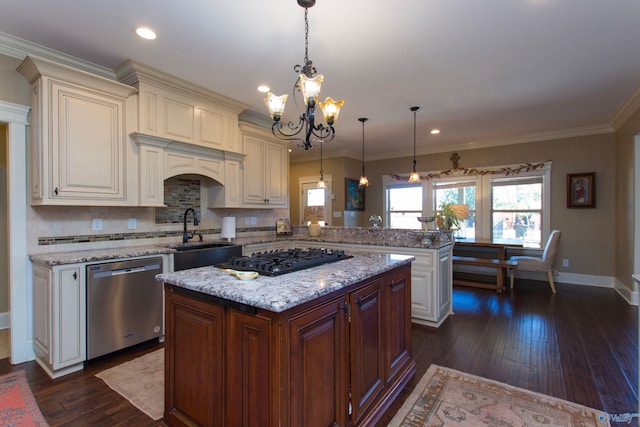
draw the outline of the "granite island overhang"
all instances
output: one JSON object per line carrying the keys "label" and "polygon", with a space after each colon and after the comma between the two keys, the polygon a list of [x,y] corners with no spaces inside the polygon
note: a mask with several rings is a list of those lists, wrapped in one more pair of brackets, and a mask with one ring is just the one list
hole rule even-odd
{"label": "granite island overhang", "polygon": [[372,253],[361,253],[341,261],[283,275],[273,277],[261,275],[252,280],[242,280],[218,268],[212,266],[156,275],[156,279],[175,287],[197,292],[201,294],[230,301],[235,303],[279,313],[327,294],[334,292],[401,265],[410,263],[416,258],[408,255]]}
{"label": "granite island overhang", "polygon": [[254,280],[241,280],[214,267],[206,267],[155,276],[165,284],[165,399],[164,423],[170,426],[218,426],[325,427],[329,425],[374,426],[416,373],[411,347],[411,264],[413,256],[376,253],[357,253],[352,258],[275,277],[261,276]]}

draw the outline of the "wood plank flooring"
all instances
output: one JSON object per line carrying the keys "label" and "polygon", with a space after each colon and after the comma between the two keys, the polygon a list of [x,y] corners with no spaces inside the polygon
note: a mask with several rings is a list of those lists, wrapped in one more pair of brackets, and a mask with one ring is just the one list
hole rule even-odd
{"label": "wood plank flooring", "polygon": [[[575,402],[613,414],[638,412],[638,307],[629,306],[614,290],[557,283],[558,293],[554,296],[545,282],[517,280],[515,290],[499,294],[489,290],[459,287],[454,288],[454,314],[438,329],[414,325],[412,333],[414,356],[417,363],[417,374],[386,414],[378,425],[383,427],[390,420],[430,364],[437,364]],[[34,361],[11,367],[6,360],[0,361],[0,374],[24,368],[41,411],[51,426],[163,426],[162,421],[154,422],[93,375],[97,372],[159,348],[163,345],[156,343],[139,347],[89,364],[82,372],[51,380]]]}

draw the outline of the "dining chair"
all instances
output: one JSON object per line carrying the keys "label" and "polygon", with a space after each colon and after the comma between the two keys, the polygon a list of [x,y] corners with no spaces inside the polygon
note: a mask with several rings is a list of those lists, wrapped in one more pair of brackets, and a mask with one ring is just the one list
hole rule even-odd
{"label": "dining chair", "polygon": [[561,235],[561,231],[557,230],[553,230],[550,235],[546,243],[542,258],[527,256],[511,256],[508,260],[517,262],[517,267],[510,270],[510,286],[513,290],[515,270],[534,271],[543,271],[547,273],[548,279],[552,292],[556,293],[553,277],[553,264],[559,242]]}

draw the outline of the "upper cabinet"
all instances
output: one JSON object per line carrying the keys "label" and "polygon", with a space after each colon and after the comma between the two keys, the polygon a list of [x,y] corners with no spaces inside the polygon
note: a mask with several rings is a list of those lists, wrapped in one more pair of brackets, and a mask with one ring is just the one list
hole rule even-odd
{"label": "upper cabinet", "polygon": [[246,156],[243,163],[243,203],[247,207],[271,208],[288,206],[288,174],[289,166],[288,143],[277,139],[266,130],[246,123],[240,123],[243,151]]}
{"label": "upper cabinet", "polygon": [[128,192],[126,154],[128,141],[125,122],[130,95],[137,91],[133,87],[71,68],[40,58],[29,56],[23,62],[17,70],[32,84],[32,125],[33,144],[31,148],[32,170],[32,203],[39,205],[130,205],[136,203]]}
{"label": "upper cabinet", "polygon": [[159,137],[222,151],[241,152],[238,137],[238,115],[249,106],[237,101],[136,62],[129,60],[116,67],[115,72],[119,80],[138,89],[138,133]]}

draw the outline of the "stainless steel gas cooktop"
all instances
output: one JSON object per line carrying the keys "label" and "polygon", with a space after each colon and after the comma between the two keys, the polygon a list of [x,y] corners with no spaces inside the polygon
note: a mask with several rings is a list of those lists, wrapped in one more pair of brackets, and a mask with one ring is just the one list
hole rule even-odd
{"label": "stainless steel gas cooktop", "polygon": [[347,254],[342,250],[337,250],[321,248],[312,248],[304,249],[296,248],[296,249],[262,252],[255,253],[250,256],[234,257],[230,258],[227,262],[215,265],[215,267],[243,271],[255,271],[262,275],[275,276],[339,261],[346,259],[352,258],[352,256]]}

